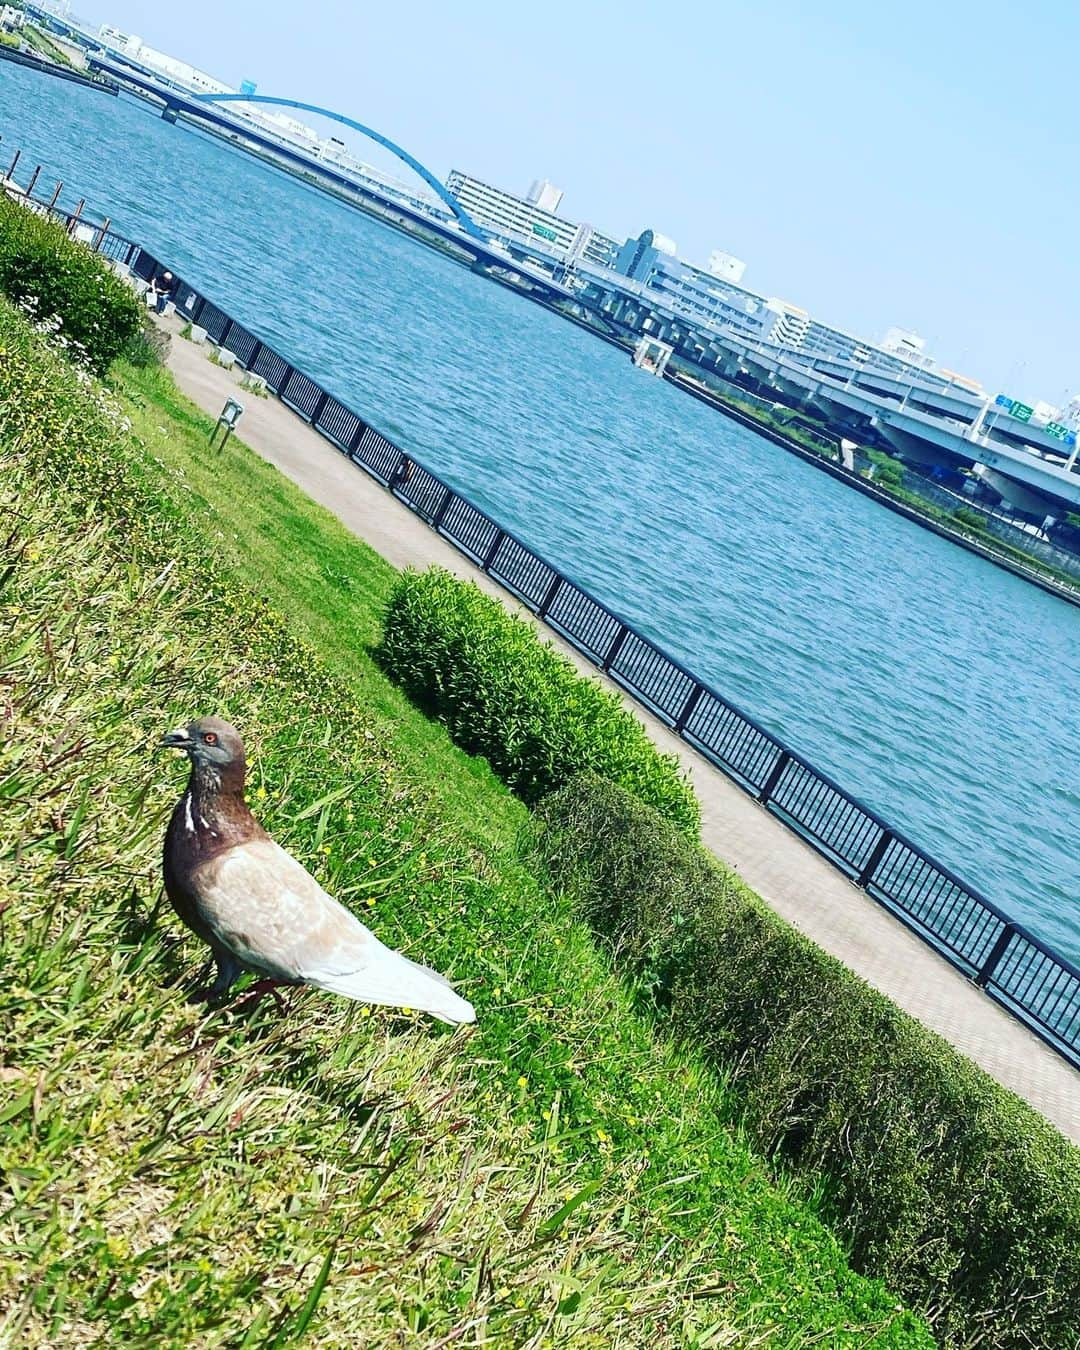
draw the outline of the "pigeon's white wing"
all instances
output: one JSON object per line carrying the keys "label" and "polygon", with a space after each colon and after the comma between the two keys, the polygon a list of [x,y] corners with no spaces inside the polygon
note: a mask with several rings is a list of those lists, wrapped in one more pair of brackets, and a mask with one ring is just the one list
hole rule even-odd
{"label": "pigeon's white wing", "polygon": [[330,896],[292,856],[270,839],[263,838],[229,849],[200,866],[193,875],[201,918],[217,942],[235,955],[240,964],[280,980],[308,983],[361,1001],[424,1010],[450,1022],[472,1022],[475,1017],[473,1006],[456,994],[442,976],[417,964],[382,944],[351,912]]}

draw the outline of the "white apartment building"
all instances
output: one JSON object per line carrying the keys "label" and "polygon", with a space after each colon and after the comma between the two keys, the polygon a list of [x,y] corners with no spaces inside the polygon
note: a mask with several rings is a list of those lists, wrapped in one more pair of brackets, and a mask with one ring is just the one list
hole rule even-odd
{"label": "white apartment building", "polygon": [[[519,197],[453,169],[447,179],[447,189],[478,223],[525,241],[550,245],[553,251],[565,254],[570,258],[581,257],[600,266],[610,266],[617,249],[616,242],[585,224],[575,224],[547,209],[537,201]],[[531,191],[544,200],[561,200],[562,193],[545,181],[534,183]]]}
{"label": "white apartment building", "polygon": [[808,311],[772,296],[765,303],[761,335],[766,341],[796,349],[802,349],[810,332],[812,322]]}
{"label": "white apartment building", "polygon": [[551,213],[557,213],[563,197],[563,191],[552,184],[549,180],[534,180],[527,194],[527,200],[541,209]]}
{"label": "white apartment building", "polygon": [[897,327],[889,327],[878,346],[883,350],[890,352],[915,365],[932,368],[934,360],[925,352],[926,340],[912,331]]}
{"label": "white apartment building", "polygon": [[705,269],[712,275],[735,284],[740,284],[746,269],[746,262],[723,250],[713,250],[710,255]]}

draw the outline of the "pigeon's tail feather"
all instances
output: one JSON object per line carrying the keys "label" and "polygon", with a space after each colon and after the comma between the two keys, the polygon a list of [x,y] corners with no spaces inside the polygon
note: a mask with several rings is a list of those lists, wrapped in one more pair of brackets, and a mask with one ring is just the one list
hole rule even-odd
{"label": "pigeon's tail feather", "polygon": [[305,982],[359,1001],[424,1011],[449,1024],[471,1023],[475,1021],[475,1012],[471,1004],[453,991],[448,981],[443,976],[385,947],[357,970],[305,972]]}

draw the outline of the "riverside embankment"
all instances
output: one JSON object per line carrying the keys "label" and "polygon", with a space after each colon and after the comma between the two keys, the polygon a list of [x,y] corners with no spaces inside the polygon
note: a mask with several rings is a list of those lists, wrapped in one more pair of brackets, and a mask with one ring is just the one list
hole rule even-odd
{"label": "riverside embankment", "polygon": [[[587,1347],[774,1340],[925,1350],[930,1334],[880,1281],[858,1276],[795,1182],[752,1153],[737,1125],[737,1104],[694,1053],[653,1036],[564,897],[541,886],[517,850],[525,809],[400,696],[357,639],[377,631],[393,569],[239,443],[206,455],[207,423],[159,368],[110,363],[111,390],[98,385],[0,299],[0,492],[9,526],[0,542],[5,711],[0,849],[6,979],[0,982],[0,1150],[0,1341],[26,1347],[292,1343],[371,1346],[551,1342]],[[360,1007],[315,991],[295,991],[287,1019],[268,1006],[196,1007],[184,1000],[202,957],[160,901],[160,839],[185,769],[152,750],[164,729],[209,705],[242,725],[249,750],[249,798],[268,827],[386,940],[447,970],[477,1004],[479,1025],[455,1036],[406,1011]],[[87,272],[70,242],[11,226],[10,207],[0,237],[69,253],[60,284]],[[89,312],[139,320],[131,294],[101,272]],[[76,284],[58,301],[77,320],[87,291]]]}
{"label": "riverside embankment", "polygon": [[927,529],[1075,606],[1080,607],[1080,587],[1074,587],[1065,576],[1057,579],[1035,565],[1004,552],[964,531],[958,524],[950,524],[932,516],[912,502],[902,501],[857,472],[800,444],[794,437],[774,429],[720,397],[693,376],[674,371],[668,378],[676,386],[752,431],[827,473],[880,505]]}
{"label": "riverside embankment", "polygon": [[[636,711],[661,749],[680,756],[702,804],[704,841],[780,914],[1006,1085],[1040,1109],[1071,1138],[1080,1143],[1080,1076],[917,938],[843,878],[824,858],[681,742],[670,727],[638,706]],[[354,466],[278,400],[246,398],[242,427],[244,440],[397,567],[437,564],[476,581],[493,594],[506,595],[499,586],[403,504],[387,497],[385,489]],[[176,338],[169,362],[180,387],[206,412],[216,415],[227,397],[237,395],[237,376],[206,360],[206,350]],[[591,662],[556,636],[554,641],[582,670],[595,671]],[[177,334],[182,324],[174,318],[169,324]]]}
{"label": "riverside embankment", "polygon": [[[46,1232],[49,1278],[0,1292],[6,1324],[64,1339],[71,1317],[101,1317],[126,1345],[135,1322],[152,1338],[205,1324],[301,1334],[313,1320],[379,1298],[364,1324],[396,1345],[398,1325],[439,1335],[446,1316],[477,1313],[487,1340],[512,1307],[528,1318],[552,1300],[548,1326],[576,1344],[635,1344],[673,1326],[683,1294],[725,1340],[774,1338],[774,1289],[785,1340],[913,1346],[920,1331],[889,1298],[848,1281],[798,1211],[771,1205],[734,1158],[723,1122],[749,1087],[740,1119],[769,1157],[790,1156],[811,1199],[826,1202],[860,1269],[878,1272],[928,1314],[943,1344],[960,1347],[990,1331],[1001,1350],[1055,1350],[1077,1330],[1079,1156],[1051,1126],[784,923],[678,828],[666,843],[661,818],[642,803],[626,836],[613,783],[580,778],[537,836],[479,761],[459,757],[384,677],[400,657],[402,675],[452,691],[451,718],[475,718],[498,772],[515,752],[522,693],[571,759],[527,737],[548,785],[600,764],[690,825],[686,797],[611,695],[589,688],[498,601],[447,576],[403,577],[237,440],[206,450],[212,425],[156,366],[133,293],[56,227],[2,202],[0,288],[22,295],[17,257],[29,258],[44,301],[114,379],[111,397],[0,303],[0,419],[5,491],[19,493],[4,571],[12,733],[4,782],[19,866],[0,875],[17,972],[0,1001],[31,1034],[4,1038],[39,1079],[3,1112],[5,1143],[42,1182],[8,1217]],[[174,1055],[162,1019],[179,1000],[154,973],[184,960],[157,908],[140,921],[160,795],[148,799],[142,724],[171,726],[193,684],[251,736],[253,799],[354,906],[364,896],[381,933],[399,922],[477,997],[481,1043],[447,1046],[442,1064],[496,1084],[490,1107],[460,1079],[431,1084],[481,1175],[509,1108],[521,1119],[512,1166],[478,1197],[457,1168],[439,1168],[438,1136],[418,1094],[434,1076],[411,1057],[388,1121],[380,1116],[372,1053],[335,1025],[336,1054],[309,1076],[297,1051],[320,1034],[317,1022],[289,1019],[281,1077],[264,1038],[210,1018],[209,1061]],[[434,480],[268,349],[205,303],[198,310],[325,431],[346,432],[354,459],[422,510]],[[632,989],[633,1009],[608,985],[581,920],[598,913],[570,877],[538,892],[525,839],[542,840],[549,863],[610,875],[627,921],[647,920],[649,981]],[[293,1149],[322,1157],[335,1178],[365,1166],[366,1145],[389,1148],[393,1130],[393,1192],[355,1197],[377,1219],[380,1248],[347,1215],[351,1184],[306,1211],[290,1202],[287,1234],[269,1222]],[[427,1249],[410,1222],[408,1269],[393,1259],[403,1237],[390,1204],[405,1194],[411,1122],[401,1095],[421,1109],[424,1180],[452,1177],[457,1201],[438,1214]],[[545,1099],[538,1184],[510,1230],[510,1252],[539,1222],[540,1256],[509,1274],[497,1232],[486,1242],[474,1221],[505,1218],[508,1172],[535,1180],[526,1124]],[[167,1269],[144,1247],[131,1182],[153,1186],[161,1163],[171,1184],[167,1214],[189,1220],[166,1244]],[[542,1257],[558,1260],[571,1212],[573,1252],[619,1254],[548,1291]],[[470,546],[493,527],[444,486],[443,527]],[[649,1149],[640,1206],[604,1190],[632,1158],[639,1126]],[[577,1143],[602,1172],[543,1219]],[[303,1240],[332,1245],[302,1306],[289,1278]],[[647,1308],[627,1306],[621,1291],[650,1240],[664,1243],[651,1269]],[[334,1112],[352,1101],[339,1071],[359,1061],[363,1111],[334,1148]],[[521,578],[522,550],[500,534],[483,555],[494,576]],[[231,1163],[212,1207],[192,1203],[224,1146]],[[466,615],[469,632],[492,634],[477,663],[459,659],[455,624]],[[662,1013],[647,992],[673,960],[682,995]],[[229,1258],[189,1267],[204,1224]],[[695,1027],[723,1069],[723,1096],[693,1050]],[[550,578],[551,618],[569,620],[574,588]],[[47,1090],[74,1049],[81,1092]],[[474,843],[462,874],[454,867],[454,818]],[[649,1063],[673,1052],[679,1064],[654,1094]],[[593,1075],[604,1087],[602,1125],[580,1086]],[[70,1157],[89,1105],[94,1151]],[[657,1019],[692,1035],[641,1042]],[[84,1225],[56,1214],[56,1194],[72,1194]],[[273,1264],[243,1295],[245,1260]],[[692,914],[693,931],[664,920],[656,905]],[[606,1219],[617,1211],[636,1234],[631,1248]],[[469,1276],[478,1251],[491,1286],[473,1289]],[[256,1083],[264,1100],[217,1095]],[[378,668],[361,644],[382,633]],[[441,1301],[464,1278],[469,1302]],[[682,1274],[705,1278],[705,1306]],[[130,1142],[159,1128],[169,1125],[146,1150]],[[694,1104],[704,1087],[717,1127]],[[518,1072],[516,1103],[497,1089]],[[10,1247],[0,1224],[0,1281]],[[167,1057],[151,1073],[139,1050]],[[281,616],[314,645],[297,647]],[[719,1244],[716,1267],[696,1234]],[[254,1127],[257,1153],[235,1148]],[[86,1254],[84,1233],[110,1237]],[[306,782],[323,795],[302,810]],[[371,1258],[386,1253],[388,1286]],[[263,1223],[249,1223],[254,1190]],[[533,670],[524,692],[511,673]],[[165,1105],[179,1084],[184,1108]]]}

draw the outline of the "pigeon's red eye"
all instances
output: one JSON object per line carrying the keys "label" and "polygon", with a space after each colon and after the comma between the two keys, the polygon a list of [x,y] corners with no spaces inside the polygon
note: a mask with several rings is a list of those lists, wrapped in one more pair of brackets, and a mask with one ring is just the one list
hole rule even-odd
{"label": "pigeon's red eye", "polygon": [[211,731],[204,734],[204,741],[210,745],[214,745],[217,743],[218,739],[217,735]]}

